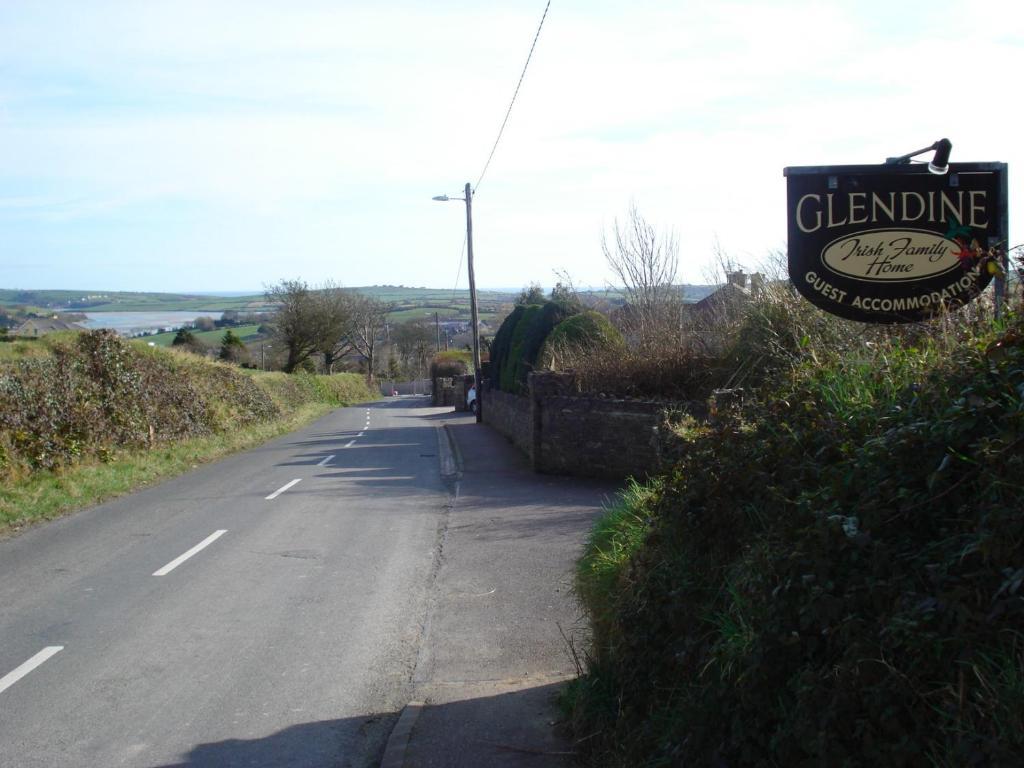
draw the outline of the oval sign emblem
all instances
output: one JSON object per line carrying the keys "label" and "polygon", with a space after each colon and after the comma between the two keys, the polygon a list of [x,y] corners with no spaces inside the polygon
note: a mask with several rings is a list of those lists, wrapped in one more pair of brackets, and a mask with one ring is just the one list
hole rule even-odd
{"label": "oval sign emblem", "polygon": [[960,263],[957,255],[961,250],[958,244],[934,232],[919,230],[886,229],[867,231],[846,235],[831,242],[821,251],[822,262],[832,271],[851,278],[872,282],[893,282],[918,280],[939,275],[957,268]]}

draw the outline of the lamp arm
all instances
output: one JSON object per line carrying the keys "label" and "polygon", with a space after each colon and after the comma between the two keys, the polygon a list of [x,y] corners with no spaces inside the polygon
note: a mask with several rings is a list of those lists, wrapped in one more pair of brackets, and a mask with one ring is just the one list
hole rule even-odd
{"label": "lamp arm", "polygon": [[899,156],[886,158],[885,164],[890,165],[898,165],[909,164],[911,159],[915,157],[930,151],[934,151],[939,152],[944,150],[947,158],[952,145],[949,140],[944,138],[939,140],[928,146],[918,150]]}

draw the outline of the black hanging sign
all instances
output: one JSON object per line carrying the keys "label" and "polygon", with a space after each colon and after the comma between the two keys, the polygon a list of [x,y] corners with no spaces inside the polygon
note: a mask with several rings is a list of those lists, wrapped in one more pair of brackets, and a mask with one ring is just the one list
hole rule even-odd
{"label": "black hanging sign", "polygon": [[783,171],[787,178],[788,260],[790,278],[798,290],[815,305],[831,313],[853,320],[880,323],[912,322],[927,319],[943,309],[955,309],[979,296],[994,276],[1001,275],[1000,255],[1005,252],[1007,232],[1007,166],[1003,163],[950,163],[948,173],[941,175],[929,172],[926,164],[789,167]]}

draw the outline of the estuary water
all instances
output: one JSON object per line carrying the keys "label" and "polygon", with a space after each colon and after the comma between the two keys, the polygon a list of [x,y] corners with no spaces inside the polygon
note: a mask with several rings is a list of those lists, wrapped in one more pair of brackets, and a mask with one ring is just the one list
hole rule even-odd
{"label": "estuary water", "polygon": [[223,313],[219,311],[158,311],[150,312],[143,311],[139,312],[85,312],[86,320],[77,323],[89,329],[107,328],[124,335],[137,335],[145,332],[170,330],[194,321],[197,317],[209,317],[215,320],[221,319]]}

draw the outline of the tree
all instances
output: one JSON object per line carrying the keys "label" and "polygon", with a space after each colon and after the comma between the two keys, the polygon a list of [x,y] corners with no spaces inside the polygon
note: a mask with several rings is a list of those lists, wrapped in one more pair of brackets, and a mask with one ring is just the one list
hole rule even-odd
{"label": "tree", "polygon": [[239,311],[236,309],[225,309],[219,320],[217,322],[217,328],[227,328],[231,326],[238,326],[242,325],[239,319]]}
{"label": "tree", "polygon": [[682,314],[682,293],[674,284],[678,270],[678,243],[674,233],[661,234],[643,218],[634,204],[630,204],[628,219],[623,225],[616,219],[614,227],[614,241],[611,245],[603,232],[601,243],[606,261],[624,288],[628,305],[623,315],[627,329],[643,347],[665,341],[680,341]]}
{"label": "tree", "polygon": [[388,378],[392,380],[397,380],[401,378],[402,373],[399,361],[395,356],[393,350],[391,355],[389,355],[387,373]]}
{"label": "tree", "polygon": [[407,378],[419,378],[426,375],[432,357],[436,350],[436,336],[435,329],[420,322],[408,322],[395,327],[392,333],[393,349],[401,371]]}
{"label": "tree", "polygon": [[292,373],[317,350],[322,337],[323,329],[318,319],[317,303],[307,284],[300,279],[282,281],[265,289],[265,295],[268,302],[277,306],[277,311],[272,324],[275,336],[287,352],[287,358],[282,369],[287,373]]}
{"label": "tree", "polygon": [[193,323],[196,329],[205,332],[215,330],[217,326],[215,321],[210,317],[204,316],[202,317],[197,317]]}
{"label": "tree", "polygon": [[523,288],[515,299],[514,304],[519,305],[543,304],[546,301],[543,289],[539,283],[531,282],[529,286]]}
{"label": "tree", "polygon": [[205,354],[206,348],[204,344],[187,328],[180,328],[177,332],[171,344],[172,347],[177,347],[198,354]]}
{"label": "tree", "polygon": [[225,333],[222,338],[219,356],[221,360],[238,364],[240,365],[249,361],[249,353],[242,340],[232,330],[228,329]]}
{"label": "tree", "polygon": [[318,328],[317,351],[323,355],[324,369],[327,374],[332,374],[335,363],[353,350],[352,338],[356,312],[357,294],[342,288],[331,281],[328,281],[316,290],[315,299]]}
{"label": "tree", "polygon": [[356,353],[362,356],[367,361],[367,380],[372,385],[375,372],[377,346],[384,332],[388,307],[379,300],[353,293],[352,305],[353,316],[349,337],[349,342]]}

